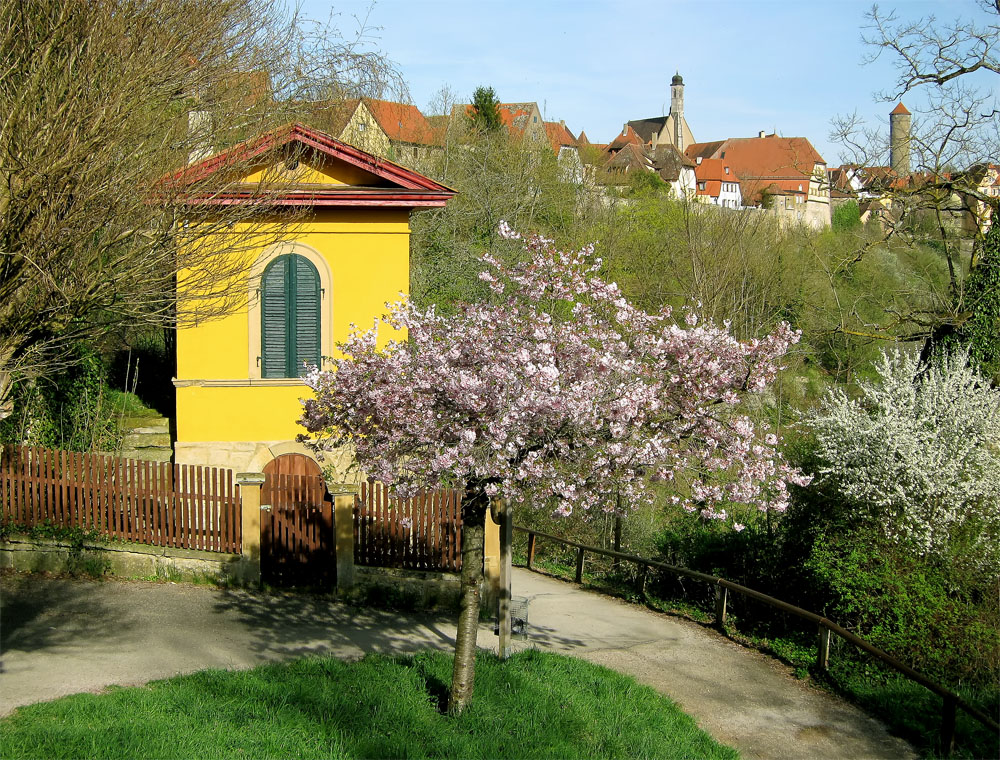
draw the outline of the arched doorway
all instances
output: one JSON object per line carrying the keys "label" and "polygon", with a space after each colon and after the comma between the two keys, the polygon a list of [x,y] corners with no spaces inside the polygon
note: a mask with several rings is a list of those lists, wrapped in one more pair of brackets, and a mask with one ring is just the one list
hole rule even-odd
{"label": "arched doorway", "polygon": [[319,465],[314,459],[302,454],[284,454],[267,463],[263,469],[266,478],[261,493],[261,564],[262,580],[273,585],[330,586],[335,580],[335,543],[333,531],[333,504]]}

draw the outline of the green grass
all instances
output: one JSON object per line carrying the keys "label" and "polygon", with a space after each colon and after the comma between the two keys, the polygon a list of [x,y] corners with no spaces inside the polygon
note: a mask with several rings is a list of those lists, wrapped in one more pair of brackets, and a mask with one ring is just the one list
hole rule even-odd
{"label": "green grass", "polygon": [[146,404],[137,396],[133,393],[108,387],[105,391],[107,395],[107,403],[113,412],[123,418],[155,418],[161,416],[159,412]]}
{"label": "green grass", "polygon": [[153,683],[141,688],[117,688],[101,695],[78,695],[22,708],[0,723],[0,742],[5,760],[23,757],[121,758],[126,757],[187,758],[299,757],[320,758],[738,758],[737,752],[714,742],[669,700],[630,678],[585,662],[549,653],[525,651],[504,662],[485,652],[478,655],[474,698],[465,712],[455,719],[441,713],[451,674],[451,656],[437,652],[408,657],[373,655],[353,664],[326,658],[313,658],[241,672],[207,671]]}

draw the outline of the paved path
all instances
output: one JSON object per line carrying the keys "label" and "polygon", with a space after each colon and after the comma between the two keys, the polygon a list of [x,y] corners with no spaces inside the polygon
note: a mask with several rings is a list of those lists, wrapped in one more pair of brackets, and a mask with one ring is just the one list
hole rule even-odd
{"label": "paved path", "polygon": [[[431,648],[452,649],[455,629],[451,619],[356,609],[318,597],[279,594],[270,595],[179,584],[45,579],[31,576],[6,576],[0,580],[0,716],[22,705],[83,691],[97,691],[111,684],[132,685],[206,668],[241,668],[318,652],[353,659],[371,651],[407,653]],[[520,644],[569,653],[632,675],[674,699],[718,740],[738,748],[744,758],[914,758],[911,749],[857,709],[798,681],[772,660],[742,648],[695,624],[658,614],[517,568],[514,577],[514,594],[530,598],[530,639]],[[479,644],[496,646],[491,627],[483,625]]]}

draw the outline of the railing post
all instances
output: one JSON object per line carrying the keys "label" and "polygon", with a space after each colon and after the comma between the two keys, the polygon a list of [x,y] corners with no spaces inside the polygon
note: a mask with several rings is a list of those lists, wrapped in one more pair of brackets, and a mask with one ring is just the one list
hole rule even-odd
{"label": "railing post", "polygon": [[259,583],[261,576],[261,522],[260,518],[261,496],[261,488],[267,478],[263,473],[245,472],[236,474],[236,481],[240,488],[241,506],[241,560],[240,580],[254,584]]}
{"label": "railing post", "polygon": [[643,563],[639,572],[638,579],[638,592],[641,598],[645,599],[645,589],[649,567],[647,564]]}
{"label": "railing post", "polygon": [[583,576],[585,551],[581,546],[577,551],[575,583],[581,584],[583,580]]}
{"label": "railing post", "polygon": [[527,569],[532,569],[534,561],[536,536],[533,532],[529,532],[528,537],[527,560]]}
{"label": "railing post", "polygon": [[951,757],[954,750],[956,723],[957,703],[955,697],[949,695],[943,698],[941,738],[941,752],[944,757]]}
{"label": "railing post", "polygon": [[716,585],[715,590],[715,624],[720,629],[724,629],[726,624],[727,612],[728,590],[725,586]]}
{"label": "railing post", "polygon": [[336,561],[336,583],[338,590],[351,588],[355,583],[354,544],[354,513],[356,497],[360,487],[355,484],[338,483],[327,486],[334,499],[334,530]]}
{"label": "railing post", "polygon": [[[613,526],[613,550],[617,553],[621,553],[621,539],[622,523],[620,514],[615,514]],[[620,570],[620,559],[614,556],[612,564],[613,571],[617,574]],[[620,509],[620,500],[619,507]]]}
{"label": "railing post", "polygon": [[830,629],[820,624],[818,636],[818,648],[817,665],[823,670],[828,670],[829,666],[831,635]]}

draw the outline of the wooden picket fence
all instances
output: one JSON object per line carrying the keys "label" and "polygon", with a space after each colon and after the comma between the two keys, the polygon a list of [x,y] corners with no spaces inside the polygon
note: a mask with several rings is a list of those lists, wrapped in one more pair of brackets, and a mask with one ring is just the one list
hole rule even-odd
{"label": "wooden picket fence", "polygon": [[461,568],[460,536],[461,530],[461,492],[453,489],[421,493],[409,499],[390,498],[385,484],[370,480],[363,483],[354,503],[355,561],[357,565],[436,571],[458,572]]}
{"label": "wooden picket fence", "polygon": [[92,530],[112,538],[160,546],[238,553],[241,547],[241,515],[239,487],[233,483],[233,471],[210,467],[148,462],[94,454],[5,445],[0,452],[0,516],[4,521],[28,527],[46,524]]}

